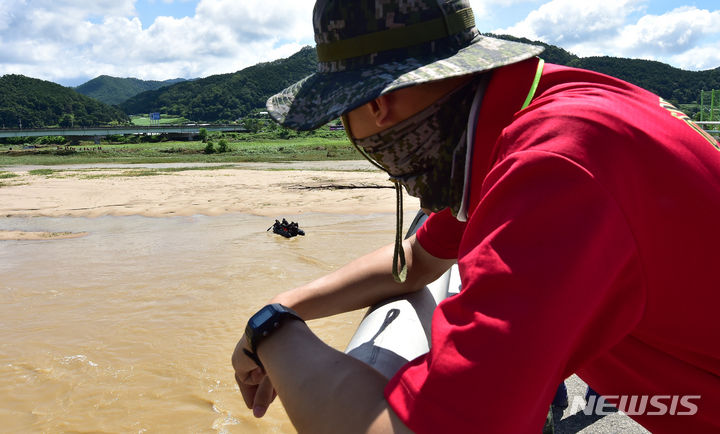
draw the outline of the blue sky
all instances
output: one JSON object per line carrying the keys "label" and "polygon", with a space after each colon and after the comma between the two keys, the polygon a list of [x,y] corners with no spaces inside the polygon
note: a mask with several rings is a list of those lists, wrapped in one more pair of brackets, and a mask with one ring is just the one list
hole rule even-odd
{"label": "blue sky", "polygon": [[153,23],[158,16],[168,16],[176,18],[191,17],[195,15],[195,10],[200,0],[195,0],[168,2],[161,0],[138,0],[135,4],[135,8],[142,23],[148,26]]}
{"label": "blue sky", "polygon": [[[289,56],[305,45],[314,45],[311,23],[313,0],[0,0],[0,74],[15,73],[74,86],[102,74],[153,80],[162,80],[179,77],[190,78],[233,72],[257,63]],[[470,0],[479,29],[484,32],[505,33],[554,44],[580,56],[603,55],[658,60],[683,69],[700,70],[720,67],[720,3],[716,0],[681,2],[642,0],[604,0],[600,2],[577,0]]]}

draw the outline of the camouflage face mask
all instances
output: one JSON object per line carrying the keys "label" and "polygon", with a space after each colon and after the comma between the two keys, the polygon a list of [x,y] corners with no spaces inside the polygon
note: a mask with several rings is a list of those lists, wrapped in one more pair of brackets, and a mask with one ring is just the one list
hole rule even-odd
{"label": "camouflage face mask", "polygon": [[410,195],[420,199],[421,207],[436,212],[450,206],[453,215],[457,214],[462,201],[467,149],[466,132],[468,116],[480,80],[473,80],[451,92],[420,112],[394,126],[372,136],[362,139],[351,139],[359,150],[389,174],[393,182],[402,184]]}

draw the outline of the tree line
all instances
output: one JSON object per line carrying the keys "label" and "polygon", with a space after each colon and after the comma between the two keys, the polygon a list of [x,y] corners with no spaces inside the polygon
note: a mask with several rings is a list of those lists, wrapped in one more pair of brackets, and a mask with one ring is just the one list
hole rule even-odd
{"label": "tree line", "polygon": [[118,124],[127,123],[131,120],[126,114],[116,107],[112,107],[78,93],[73,90],[51,82],[27,77],[20,75],[11,74],[0,77],[0,128],[36,128],[57,126],[64,127],[86,127],[107,124]]}
{"label": "tree line", "polygon": [[639,86],[656,94],[676,105],[685,104],[698,104],[701,91],[715,89],[720,89],[720,67],[711,70],[701,71],[690,71],[682,70],[660,62],[638,59],[621,58],[608,56],[580,57],[556,46],[523,38],[518,38],[506,35],[491,35],[503,39],[545,46],[545,51],[540,55],[546,62],[559,64],[598,72],[612,76]]}
{"label": "tree line", "polygon": [[[119,106],[127,113],[145,113],[155,111],[182,116],[193,120],[210,122],[231,121],[263,109],[267,98],[291,84],[316,71],[317,57],[313,47],[306,47],[289,58],[256,65],[241,71],[178,84],[158,90],[139,94]],[[546,62],[586,69],[610,75],[637,85],[657,94],[675,105],[697,104],[701,90],[720,89],[720,68],[706,71],[685,71],[660,62],[612,57],[580,57],[556,46],[536,41],[504,35],[490,35],[500,38],[545,46],[545,51],[540,55]]]}
{"label": "tree line", "polygon": [[136,95],[146,91],[155,90],[180,82],[187,81],[184,79],[174,79],[162,81],[142,80],[135,78],[120,78],[101,75],[75,88],[77,92],[109,105],[116,105],[121,103]]}
{"label": "tree line", "polygon": [[231,74],[224,74],[176,84],[162,89],[141,93],[119,105],[127,114],[157,112],[172,114],[201,122],[231,122],[243,117],[256,110],[264,107],[267,98],[317,70],[317,58],[314,48],[306,47],[289,58],[266,63],[261,63]]}
{"label": "tree line", "polygon": [[[314,48],[306,47],[289,58],[258,64],[234,73],[217,75],[190,81],[184,81],[165,87],[140,93],[115,106],[106,105],[82,95],[74,90],[49,82],[16,75],[7,75],[0,78],[0,128],[56,126],[86,126],[129,122],[128,114],[159,112],[185,118],[197,122],[232,122],[263,109],[267,98],[295,82],[315,72],[317,68],[317,57]],[[720,68],[704,71],[684,71],[659,62],[611,57],[579,57],[559,47],[527,39],[501,35],[492,35],[500,38],[541,45],[546,49],[540,56],[548,62],[591,70],[614,76],[649,90],[676,105],[698,104],[701,90],[720,89]],[[108,98],[118,83],[108,77],[100,77],[87,83],[83,90]],[[129,84],[137,85],[133,79],[123,79]]]}

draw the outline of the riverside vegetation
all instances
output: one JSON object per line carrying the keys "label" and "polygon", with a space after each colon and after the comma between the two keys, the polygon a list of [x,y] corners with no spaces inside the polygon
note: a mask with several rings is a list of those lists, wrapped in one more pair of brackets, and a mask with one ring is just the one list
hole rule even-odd
{"label": "riverside vegetation", "polygon": [[350,160],[363,158],[354,148],[342,130],[332,131],[326,126],[317,131],[300,133],[283,129],[250,133],[208,133],[204,129],[196,140],[186,141],[170,140],[160,135],[143,136],[139,135],[106,137],[97,144],[91,141],[70,142],[68,138],[59,136],[38,138],[6,139],[0,146],[0,166],[19,165],[49,165],[105,163],[213,163],[335,160]]}

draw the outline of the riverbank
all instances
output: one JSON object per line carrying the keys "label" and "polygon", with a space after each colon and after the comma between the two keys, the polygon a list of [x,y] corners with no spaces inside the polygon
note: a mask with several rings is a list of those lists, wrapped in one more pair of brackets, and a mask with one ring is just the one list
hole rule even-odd
{"label": "riverbank", "polygon": [[[65,143],[51,144],[0,144],[0,166],[29,165],[39,165],[48,166],[74,164],[109,163],[137,164],[142,163],[215,163],[346,160],[364,159],[345,137],[295,137],[291,139],[281,139],[267,138],[257,135],[226,134],[213,137],[207,142],[198,141],[110,142],[104,140],[99,143],[85,142],[71,146]],[[225,143],[224,152],[220,152],[221,141]],[[132,137],[137,141],[141,137]]]}

